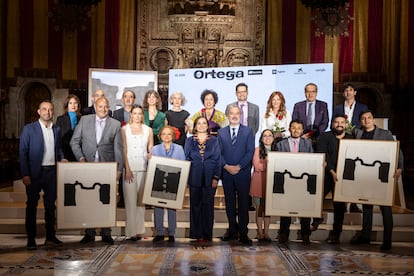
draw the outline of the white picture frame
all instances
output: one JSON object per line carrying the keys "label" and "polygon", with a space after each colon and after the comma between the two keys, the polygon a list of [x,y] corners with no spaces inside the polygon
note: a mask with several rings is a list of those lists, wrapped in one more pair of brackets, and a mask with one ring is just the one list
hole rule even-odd
{"label": "white picture frame", "polygon": [[117,200],[116,196],[117,172],[117,162],[102,162],[96,163],[90,162],[58,162],[57,167],[57,229],[64,229],[94,228],[109,227],[114,227],[116,224],[116,208]]}
{"label": "white picture frame", "polygon": [[169,158],[156,156],[152,156],[148,162],[147,172],[146,176],[142,202],[143,204],[172,209],[183,209],[183,202],[189,174],[191,162],[190,161],[180,160]]}
{"label": "white picture frame", "polygon": [[394,175],[398,161],[399,141],[388,141],[356,139],[341,139],[339,146],[337,170],[338,181],[335,186],[334,201],[347,202],[366,204],[389,206],[393,205],[396,183]]}
{"label": "white picture frame", "polygon": [[268,156],[266,192],[265,210],[266,216],[303,217],[322,217],[323,199],[324,171],[325,154],[321,153],[309,153],[273,152],[269,152]]}
{"label": "white picture frame", "polygon": [[122,107],[122,95],[125,90],[130,90],[134,92],[136,96],[135,103],[141,105],[142,105],[145,94],[148,90],[158,90],[158,73],[154,71],[120,70],[116,69],[89,68],[88,97],[89,104],[92,104],[92,99],[94,91],[98,89],[102,89],[110,104],[110,109],[113,111]]}

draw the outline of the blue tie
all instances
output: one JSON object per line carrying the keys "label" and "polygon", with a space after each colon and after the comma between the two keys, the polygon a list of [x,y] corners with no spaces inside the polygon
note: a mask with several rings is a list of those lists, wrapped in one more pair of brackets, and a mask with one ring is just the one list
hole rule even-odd
{"label": "blue tie", "polygon": [[232,128],[232,134],[231,138],[232,144],[233,146],[235,144],[237,136],[236,138],[236,136],[235,129],[237,128]]}

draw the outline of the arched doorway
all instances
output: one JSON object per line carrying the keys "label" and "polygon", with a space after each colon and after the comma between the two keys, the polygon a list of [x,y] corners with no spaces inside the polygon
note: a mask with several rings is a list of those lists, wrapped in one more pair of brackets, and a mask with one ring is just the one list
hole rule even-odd
{"label": "arched doorway", "polygon": [[25,103],[24,112],[24,124],[30,123],[36,121],[39,117],[37,111],[40,103],[45,100],[51,100],[51,93],[47,86],[42,83],[38,82],[34,82],[29,84],[26,90],[24,98]]}

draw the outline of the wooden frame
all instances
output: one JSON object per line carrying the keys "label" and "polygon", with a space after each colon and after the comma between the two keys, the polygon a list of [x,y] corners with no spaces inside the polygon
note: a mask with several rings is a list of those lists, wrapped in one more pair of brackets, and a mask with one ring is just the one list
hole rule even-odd
{"label": "wooden frame", "polygon": [[109,101],[111,110],[115,110],[122,107],[122,95],[125,90],[131,90],[135,92],[136,98],[135,103],[142,105],[145,94],[148,90],[158,90],[158,73],[154,71],[118,70],[114,69],[89,68],[89,82],[88,89],[89,103],[92,104],[92,100],[93,92],[98,89],[102,89]]}
{"label": "wooden frame", "polygon": [[57,229],[64,229],[92,228],[105,227],[112,227],[116,225],[116,186],[117,166],[116,162],[83,163],[79,162],[59,162],[57,166]]}
{"label": "wooden frame", "polygon": [[268,152],[267,178],[265,210],[266,215],[280,216],[321,217],[322,213],[324,174],[324,170],[325,154],[317,153],[302,153],[280,152]]}
{"label": "wooden frame", "polygon": [[149,160],[148,164],[142,203],[149,205],[173,209],[182,209],[185,191],[187,184],[191,162],[163,157],[156,156],[152,156]]}
{"label": "wooden frame", "polygon": [[395,141],[361,140],[344,139],[340,141],[337,169],[338,181],[335,186],[334,201],[339,201],[377,205],[392,206],[394,197],[396,182],[393,176],[395,172],[398,160],[399,142]]}

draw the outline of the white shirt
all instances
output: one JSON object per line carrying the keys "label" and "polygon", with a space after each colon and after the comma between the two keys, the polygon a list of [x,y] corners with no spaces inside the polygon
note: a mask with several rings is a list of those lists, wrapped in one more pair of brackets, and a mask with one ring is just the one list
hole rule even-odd
{"label": "white shirt", "polygon": [[54,125],[51,122],[49,127],[46,127],[39,119],[39,122],[41,126],[43,136],[44,144],[44,150],[43,155],[42,166],[52,166],[56,165],[55,158],[55,143],[53,130],[52,126]]}

